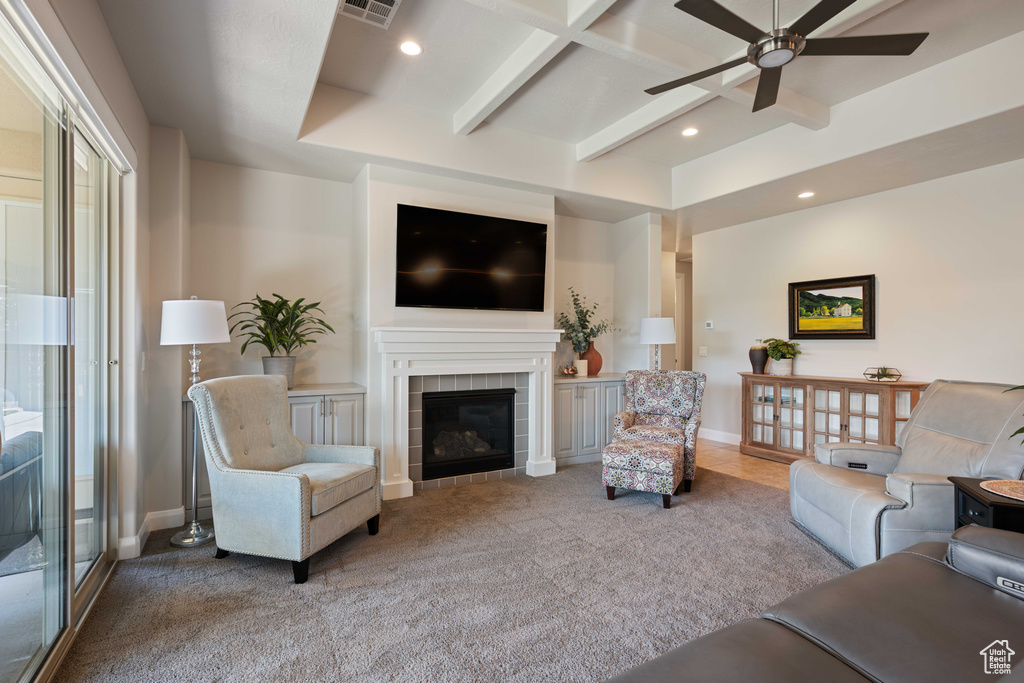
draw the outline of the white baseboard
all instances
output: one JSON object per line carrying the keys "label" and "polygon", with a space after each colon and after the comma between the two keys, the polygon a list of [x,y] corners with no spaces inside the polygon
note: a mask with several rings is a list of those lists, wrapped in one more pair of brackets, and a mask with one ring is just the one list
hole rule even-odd
{"label": "white baseboard", "polygon": [[526,475],[535,477],[550,475],[556,473],[556,464],[554,461],[538,462],[527,461],[526,466]]}
{"label": "white baseboard", "polygon": [[698,434],[699,438],[734,445],[739,445],[741,441],[740,435],[706,428],[701,428]]}
{"label": "white baseboard", "polygon": [[387,483],[383,485],[382,498],[385,500],[389,500],[413,496],[413,482],[408,479],[403,481],[392,483]]}
{"label": "white baseboard", "polygon": [[136,535],[120,538],[118,546],[118,558],[124,560],[139,557],[151,532],[171,528],[184,526],[185,520],[185,510],[183,506],[175,509],[154,511],[147,514]]}

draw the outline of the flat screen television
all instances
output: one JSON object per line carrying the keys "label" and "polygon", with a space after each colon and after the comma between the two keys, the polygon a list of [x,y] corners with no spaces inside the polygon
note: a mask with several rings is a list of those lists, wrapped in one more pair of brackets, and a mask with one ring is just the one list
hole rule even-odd
{"label": "flat screen television", "polygon": [[523,311],[543,311],[545,279],[547,226],[544,224],[398,204],[397,210],[397,251],[396,306]]}

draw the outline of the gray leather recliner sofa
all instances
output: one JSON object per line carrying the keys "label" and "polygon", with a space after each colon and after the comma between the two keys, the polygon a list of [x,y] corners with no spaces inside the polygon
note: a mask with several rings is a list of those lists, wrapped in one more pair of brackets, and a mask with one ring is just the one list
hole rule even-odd
{"label": "gray leather recliner sofa", "polygon": [[839,443],[816,445],[814,460],[800,460],[790,468],[790,495],[792,516],[800,526],[853,566],[861,567],[921,541],[947,541],[955,528],[954,487],[946,478],[952,476],[1019,479],[1024,475],[1024,451],[1018,439],[1009,436],[1024,423],[1024,391],[1007,392],[1008,385],[959,382],[940,380],[933,383],[923,395],[894,446]]}
{"label": "gray leather recliner sofa", "polygon": [[979,527],[963,527],[948,543],[924,542],[795,595],[764,612],[760,619],[748,620],[697,639],[612,679],[612,683],[673,683],[677,681],[717,683],[789,683],[800,681],[915,683],[1011,680],[1011,676],[996,675],[1000,650],[1017,649],[1011,657],[1012,680],[1024,680],[1024,573],[1024,534]]}

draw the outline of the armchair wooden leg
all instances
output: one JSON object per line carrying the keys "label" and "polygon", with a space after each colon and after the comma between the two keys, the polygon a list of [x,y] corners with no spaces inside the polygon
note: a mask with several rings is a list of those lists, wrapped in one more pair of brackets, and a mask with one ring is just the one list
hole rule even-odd
{"label": "armchair wooden leg", "polygon": [[292,566],[295,584],[302,584],[306,582],[308,578],[308,574],[310,558],[306,558],[305,560],[296,562],[297,561],[292,561]]}
{"label": "armchair wooden leg", "polygon": [[662,494],[663,509],[670,509],[671,503],[671,494]]}
{"label": "armchair wooden leg", "polygon": [[692,484],[692,480],[684,480],[683,483],[683,491],[687,493],[691,491]]}
{"label": "armchair wooden leg", "polygon": [[376,535],[379,530],[380,515],[378,514],[368,520],[367,523],[369,535]]}
{"label": "armchair wooden leg", "polygon": [[218,547],[214,555],[215,559],[223,559],[229,556],[231,552],[222,549]]}
{"label": "armchair wooden leg", "polygon": [[606,494],[608,500],[614,500],[616,488],[613,486],[606,486]]}

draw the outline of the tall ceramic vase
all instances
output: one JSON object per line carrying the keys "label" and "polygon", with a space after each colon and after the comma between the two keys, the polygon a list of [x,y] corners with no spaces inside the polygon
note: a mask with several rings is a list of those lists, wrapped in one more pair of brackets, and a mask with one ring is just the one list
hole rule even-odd
{"label": "tall ceramic vase", "polygon": [[593,340],[590,340],[588,349],[580,355],[580,359],[588,362],[588,373],[592,376],[599,375],[603,365],[603,359],[599,352],[595,348]]}
{"label": "tall ceramic vase", "polygon": [[753,374],[764,374],[766,365],[769,358],[766,345],[762,344],[756,344],[749,349],[749,357],[752,367]]}

